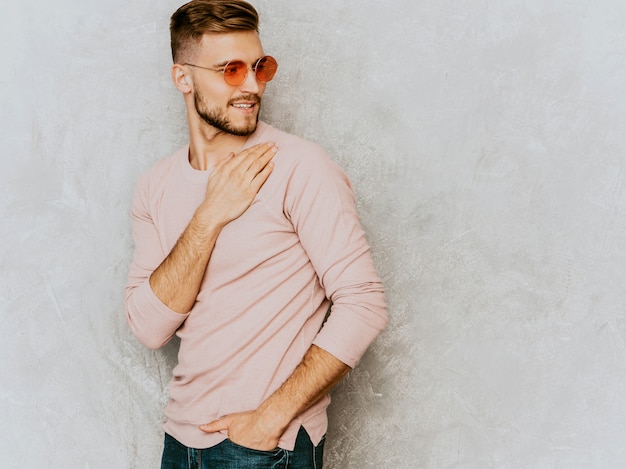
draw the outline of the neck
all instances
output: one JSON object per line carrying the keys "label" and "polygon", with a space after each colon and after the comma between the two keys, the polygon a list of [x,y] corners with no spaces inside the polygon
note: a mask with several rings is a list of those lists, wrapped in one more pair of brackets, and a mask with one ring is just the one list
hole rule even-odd
{"label": "neck", "polygon": [[197,122],[193,124],[190,122],[189,128],[190,132],[190,141],[189,160],[192,167],[198,170],[208,170],[212,168],[220,161],[232,152],[237,153],[245,144],[248,138],[245,136],[237,136],[223,132],[203,122]]}

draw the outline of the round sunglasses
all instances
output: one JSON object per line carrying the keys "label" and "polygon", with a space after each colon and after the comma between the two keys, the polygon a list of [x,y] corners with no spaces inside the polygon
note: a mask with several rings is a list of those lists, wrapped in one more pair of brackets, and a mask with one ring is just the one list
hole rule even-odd
{"label": "round sunglasses", "polygon": [[[242,60],[230,60],[224,67],[216,69],[201,66],[189,63],[182,64],[198,68],[222,73],[225,81],[228,85],[235,86],[239,86],[246,80],[248,73],[248,67]],[[277,70],[278,65],[276,60],[270,56],[264,56],[256,61],[251,68],[254,72],[259,82],[266,83],[272,80]]]}

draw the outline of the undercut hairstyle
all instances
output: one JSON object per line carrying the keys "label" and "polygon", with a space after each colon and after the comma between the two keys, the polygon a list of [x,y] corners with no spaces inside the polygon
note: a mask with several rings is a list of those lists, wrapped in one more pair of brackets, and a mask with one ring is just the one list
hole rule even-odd
{"label": "undercut hairstyle", "polygon": [[172,16],[170,23],[171,51],[174,63],[181,63],[189,60],[193,47],[201,41],[203,35],[207,33],[224,33],[240,31],[258,31],[259,16],[257,12],[253,6],[244,0],[193,0],[181,6]]}

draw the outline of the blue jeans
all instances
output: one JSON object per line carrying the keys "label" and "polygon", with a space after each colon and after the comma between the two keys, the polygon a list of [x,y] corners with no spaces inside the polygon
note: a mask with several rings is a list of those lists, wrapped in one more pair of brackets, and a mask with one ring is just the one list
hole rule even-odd
{"label": "blue jeans", "polygon": [[313,444],[305,430],[302,426],[297,437],[294,450],[290,451],[279,448],[271,451],[261,451],[247,448],[236,444],[227,439],[215,446],[207,449],[195,449],[187,447],[166,433],[161,469],[322,469],[325,436],[316,448]]}

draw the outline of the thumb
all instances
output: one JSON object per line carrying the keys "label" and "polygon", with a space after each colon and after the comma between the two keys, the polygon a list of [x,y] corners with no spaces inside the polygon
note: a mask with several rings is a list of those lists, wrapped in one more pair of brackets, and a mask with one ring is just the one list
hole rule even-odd
{"label": "thumb", "polygon": [[218,432],[224,430],[228,430],[230,424],[230,420],[229,416],[224,416],[224,417],[202,425],[198,428],[204,432],[211,433]]}
{"label": "thumb", "polygon": [[219,160],[217,164],[215,165],[215,169],[218,169],[222,167],[235,157],[235,153],[234,152],[230,152],[227,156]]}

